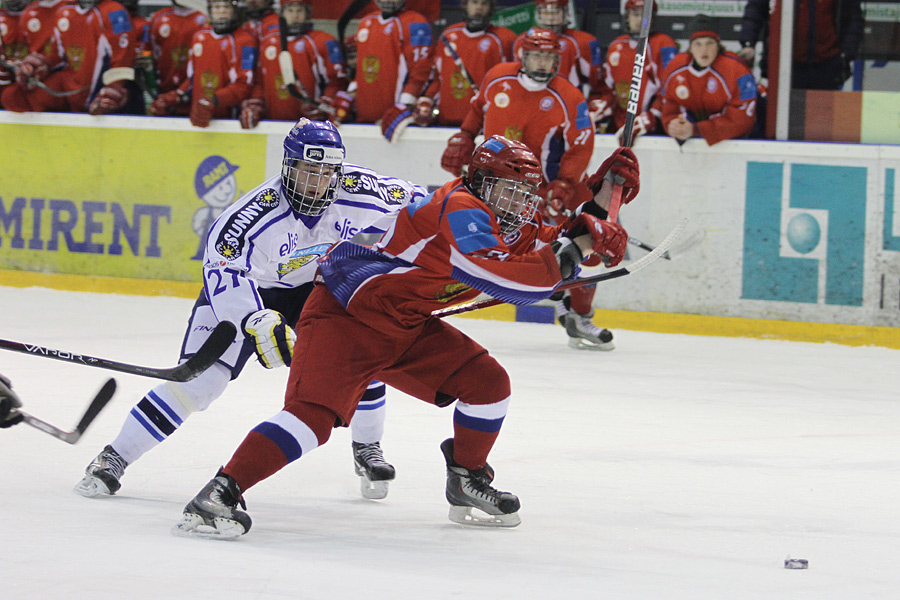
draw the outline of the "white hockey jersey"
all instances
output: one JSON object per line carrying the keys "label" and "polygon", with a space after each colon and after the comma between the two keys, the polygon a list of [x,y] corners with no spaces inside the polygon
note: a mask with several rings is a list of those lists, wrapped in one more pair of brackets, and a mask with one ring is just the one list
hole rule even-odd
{"label": "white hockey jersey", "polygon": [[337,241],[350,239],[359,233],[383,233],[395,218],[398,211],[410,202],[426,195],[425,189],[409,182],[395,178],[382,176],[372,170],[354,165],[344,164],[335,200],[321,216],[313,217],[297,214],[281,193],[281,174],[273,176],[242,197],[221,214],[210,229],[207,239],[203,268],[204,290],[217,319],[241,323],[244,317],[264,307],[258,288],[295,288],[313,281],[317,268],[317,260]]}

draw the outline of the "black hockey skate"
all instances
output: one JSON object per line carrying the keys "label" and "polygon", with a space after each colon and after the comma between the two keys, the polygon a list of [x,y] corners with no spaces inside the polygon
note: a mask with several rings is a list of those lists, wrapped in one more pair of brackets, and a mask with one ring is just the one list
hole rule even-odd
{"label": "black hockey skate", "polygon": [[387,495],[389,482],[395,478],[395,468],[385,460],[379,442],[367,443],[352,442],[355,472],[360,478],[360,488],[362,496],[369,499],[384,499]]}
{"label": "black hockey skate", "polygon": [[74,491],[83,496],[90,498],[112,495],[121,488],[120,480],[128,463],[113,449],[111,445],[107,445],[101,452],[87,467],[83,479],[75,486]]}
{"label": "black hockey skate", "polygon": [[494,475],[493,471],[488,465],[475,471],[469,470],[456,463],[453,458],[454,439],[450,438],[444,441],[440,446],[447,464],[447,474],[446,497],[451,506],[449,516],[451,521],[466,525],[502,527],[514,527],[522,523],[517,513],[520,507],[519,499],[514,494],[499,491],[490,485]]}
{"label": "black hockey skate", "polygon": [[593,312],[583,315],[572,310],[568,305],[567,297],[565,301],[556,302],[554,306],[555,315],[558,321],[566,330],[569,340],[569,346],[578,349],[609,351],[614,349],[613,333],[607,329],[598,327],[592,323]]}
{"label": "black hockey skate", "polygon": [[250,529],[252,522],[247,513],[236,509],[239,503],[242,509],[246,509],[239,487],[233,478],[222,473],[221,468],[218,474],[202,489],[200,493],[185,506],[182,521],[173,527],[172,533],[181,536],[195,536],[222,539],[232,539],[244,534]]}

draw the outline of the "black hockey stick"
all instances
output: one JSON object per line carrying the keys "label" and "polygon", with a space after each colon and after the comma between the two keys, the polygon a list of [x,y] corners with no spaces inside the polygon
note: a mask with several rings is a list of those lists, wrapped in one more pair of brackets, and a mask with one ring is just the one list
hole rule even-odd
{"label": "black hockey stick", "polygon": [[477,95],[479,91],[478,85],[466,69],[459,55],[455,44],[444,35],[441,34],[440,39],[448,50],[455,64],[462,74],[468,81],[475,95]]}
{"label": "black hockey stick", "polygon": [[75,444],[93,421],[114,395],[117,385],[115,379],[109,378],[91,402],[73,431],[65,431],[22,411],[17,409],[22,416],[25,423],[41,431],[70,444]]}
{"label": "black hockey stick", "polygon": [[[74,90],[60,91],[55,90],[49,87],[41,81],[33,78],[28,78],[28,84],[37,87],[54,97],[66,97],[79,94],[88,89],[88,85]],[[15,74],[18,69],[13,65],[0,58],[0,67]]]}
{"label": "black hockey stick", "polygon": [[[651,22],[653,5],[653,1],[645,1],[642,13],[642,18],[629,93],[628,101],[626,107],[626,116],[624,127],[623,146],[629,148],[633,145],[634,122],[638,111],[640,97],[643,85],[644,73]],[[613,195],[608,212],[608,220],[616,222],[621,205],[621,198],[623,191],[623,185],[614,182]]]}
{"label": "black hockey stick", "polygon": [[182,364],[169,368],[155,368],[123,363],[95,357],[29,344],[0,339],[0,348],[32,355],[115,371],[171,381],[182,382],[191,380],[214,364],[235,339],[236,329],[230,321],[222,321],[214,328],[209,337],[195,354]]}
{"label": "black hockey stick", "polygon": [[[580,278],[564,283],[557,287],[557,291],[581,287],[625,276],[636,272],[644,268],[661,257],[681,234],[690,220],[686,217],[681,219],[662,242],[648,254],[629,265],[591,276]],[[432,316],[440,318],[459,314],[493,306],[503,304],[503,300],[493,299],[476,300],[466,304],[451,307],[431,312]]]}
{"label": "black hockey stick", "polygon": [[292,57],[288,49],[288,41],[286,32],[287,26],[284,17],[279,16],[279,37],[281,50],[278,57],[279,66],[283,81],[290,95],[295,98],[310,104],[316,104],[314,100],[309,96],[298,79],[293,68],[293,64]]}

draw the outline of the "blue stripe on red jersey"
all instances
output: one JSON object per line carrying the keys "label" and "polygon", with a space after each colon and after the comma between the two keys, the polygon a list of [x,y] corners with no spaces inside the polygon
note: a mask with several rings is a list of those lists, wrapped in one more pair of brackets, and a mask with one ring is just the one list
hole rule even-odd
{"label": "blue stripe on red jersey", "polygon": [[331,251],[318,260],[320,272],[329,290],[342,305],[346,307],[356,290],[366,281],[374,276],[386,273],[398,267],[412,267],[413,265],[400,259],[387,256],[368,247],[349,242],[342,242],[333,247]]}
{"label": "blue stripe on red jersey", "polygon": [[453,279],[485,293],[504,302],[517,305],[527,305],[547,298],[553,294],[555,288],[532,288],[533,292],[520,289],[514,289],[475,275],[458,267],[454,266],[451,273]]}
{"label": "blue stripe on red jersey", "polygon": [[457,246],[463,253],[468,254],[487,248],[491,248],[498,245],[499,241],[493,234],[491,216],[483,210],[477,209],[466,209],[451,212],[447,214],[447,220]]}

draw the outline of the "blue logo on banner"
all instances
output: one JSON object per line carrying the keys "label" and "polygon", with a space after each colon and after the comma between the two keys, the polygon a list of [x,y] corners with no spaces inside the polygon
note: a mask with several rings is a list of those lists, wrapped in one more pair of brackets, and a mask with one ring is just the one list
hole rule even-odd
{"label": "blue logo on banner", "polygon": [[[819,303],[819,272],[824,272],[824,302],[831,305],[862,306],[863,284],[867,168],[796,164],[790,165],[788,207],[791,211],[782,232],[782,189],[784,164],[778,163],[748,162],[747,169],[744,232],[742,297],[746,299]],[[820,258],[796,256],[814,253]]]}

